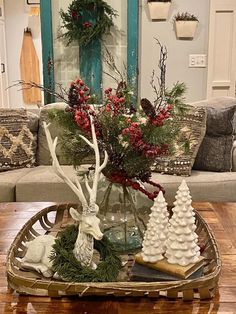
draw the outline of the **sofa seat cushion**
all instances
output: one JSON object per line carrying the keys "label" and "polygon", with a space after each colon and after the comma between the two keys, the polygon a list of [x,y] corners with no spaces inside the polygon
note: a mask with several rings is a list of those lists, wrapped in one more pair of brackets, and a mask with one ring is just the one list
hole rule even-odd
{"label": "sofa seat cushion", "polygon": [[[52,166],[42,166],[44,165],[31,169],[30,168],[30,172],[19,180],[16,187],[16,201],[20,202],[29,201],[44,201],[67,202],[78,202],[78,199],[74,193],[55,173]],[[67,176],[73,180],[75,174],[74,170],[72,166],[62,166],[63,169]]]}
{"label": "sofa seat cushion", "polygon": [[[201,171],[193,170],[191,176],[184,178],[188,184],[192,197],[193,201],[209,201],[236,202],[236,172],[213,172]],[[152,180],[162,185],[166,191],[165,197],[169,205],[171,205],[175,199],[175,195],[178,187],[183,179],[183,177],[177,176],[168,175],[164,174],[153,173]]]}
{"label": "sofa seat cushion", "polygon": [[[37,201],[73,202],[78,202],[78,199],[72,191],[55,173],[51,166],[40,166],[31,169],[27,169],[28,172],[24,174],[21,178],[17,180],[16,187],[16,201],[20,202]],[[199,171],[193,170],[191,177],[184,178],[189,186],[193,200],[194,201],[226,201],[231,202],[236,201],[236,195],[235,191],[236,187],[236,172],[227,172],[227,173]],[[177,189],[184,177],[157,173],[153,173],[152,180],[162,185],[166,191],[165,198],[170,206],[173,202]],[[62,166],[65,173],[73,180],[74,174],[73,166]],[[148,190],[152,190],[151,186],[147,185]]]}
{"label": "sofa seat cushion", "polygon": [[21,168],[23,169],[8,170],[10,171],[2,172],[0,174],[0,202],[11,202],[15,201],[15,188],[18,181],[32,169],[26,168]]}

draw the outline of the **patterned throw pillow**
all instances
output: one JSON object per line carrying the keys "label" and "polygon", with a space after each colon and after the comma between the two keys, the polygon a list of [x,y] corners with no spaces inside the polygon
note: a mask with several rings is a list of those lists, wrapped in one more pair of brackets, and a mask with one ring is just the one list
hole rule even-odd
{"label": "patterned throw pillow", "polygon": [[28,125],[29,120],[25,109],[0,109],[0,171],[18,168],[29,167],[33,166],[35,162],[35,155],[33,151],[35,144],[34,137],[29,128]]}
{"label": "patterned throw pillow", "polygon": [[[154,171],[173,175],[190,176],[192,167],[199,148],[205,134],[206,128],[206,110],[203,108],[196,108],[187,104],[185,113],[177,116],[173,121],[174,124],[178,124],[180,130],[176,140],[174,153],[166,156],[161,156],[155,159],[155,163],[152,169]],[[188,143],[188,148],[186,147],[186,143]]]}

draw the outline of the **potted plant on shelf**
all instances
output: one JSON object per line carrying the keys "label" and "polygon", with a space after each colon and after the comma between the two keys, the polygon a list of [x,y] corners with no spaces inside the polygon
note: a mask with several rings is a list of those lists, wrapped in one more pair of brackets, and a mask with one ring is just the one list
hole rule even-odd
{"label": "potted plant on shelf", "polygon": [[148,0],[148,5],[150,16],[152,20],[165,20],[167,19],[171,3],[171,0]]}
{"label": "potted plant on shelf", "polygon": [[185,12],[183,13],[177,13],[174,17],[175,26],[176,32],[176,36],[179,38],[188,38],[192,39],[194,37],[196,30],[197,26],[199,22],[198,18],[193,14],[187,13],[189,12]]}

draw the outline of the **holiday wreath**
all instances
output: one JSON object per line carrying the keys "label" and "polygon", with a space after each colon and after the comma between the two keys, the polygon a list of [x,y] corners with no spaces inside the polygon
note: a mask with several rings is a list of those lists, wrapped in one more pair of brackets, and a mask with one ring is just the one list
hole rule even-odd
{"label": "holiday wreath", "polygon": [[109,282],[116,281],[119,271],[121,267],[121,260],[117,255],[112,245],[106,237],[105,237],[100,241],[95,240],[94,247],[100,254],[101,262],[98,264],[97,269],[94,270],[89,267],[82,266],[80,262],[76,259],[73,253],[74,245],[76,241],[78,234],[78,229],[75,225],[71,225],[61,232],[56,240],[51,256],[53,263],[53,267],[54,271],[66,281],[77,282]]}
{"label": "holiday wreath", "polygon": [[117,14],[115,10],[108,4],[102,0],[73,0],[69,6],[67,12],[60,10],[60,15],[62,19],[62,27],[66,29],[66,32],[61,35],[66,39],[68,44],[75,40],[81,45],[85,46],[92,42],[93,40],[97,39],[101,40],[102,36],[110,31],[110,27],[114,25],[113,19]]}

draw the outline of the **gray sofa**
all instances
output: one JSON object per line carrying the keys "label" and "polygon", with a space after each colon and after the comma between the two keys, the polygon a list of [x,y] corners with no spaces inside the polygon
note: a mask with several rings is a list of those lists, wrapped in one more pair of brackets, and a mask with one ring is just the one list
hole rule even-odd
{"label": "gray sofa", "polygon": [[[51,107],[50,105],[42,110],[38,118],[34,114],[34,119],[30,123],[31,132],[37,133],[37,154],[36,152],[37,167],[19,169],[0,172],[0,202],[35,202],[41,201],[70,202],[77,202],[77,198],[74,194],[67,186],[54,172],[52,168],[42,123],[48,111]],[[232,202],[236,201],[236,147],[232,151],[233,166],[232,172],[214,172],[193,170],[191,176],[185,178],[191,191],[192,197],[194,201],[217,201]],[[176,191],[183,177],[179,176],[169,175],[157,173],[153,173],[152,180],[162,184],[166,191],[166,198],[169,204],[173,202]],[[73,179],[74,171],[72,167],[66,164],[59,147],[58,152],[59,159],[65,172]],[[51,128],[52,135],[55,136],[59,131],[52,123]]]}

